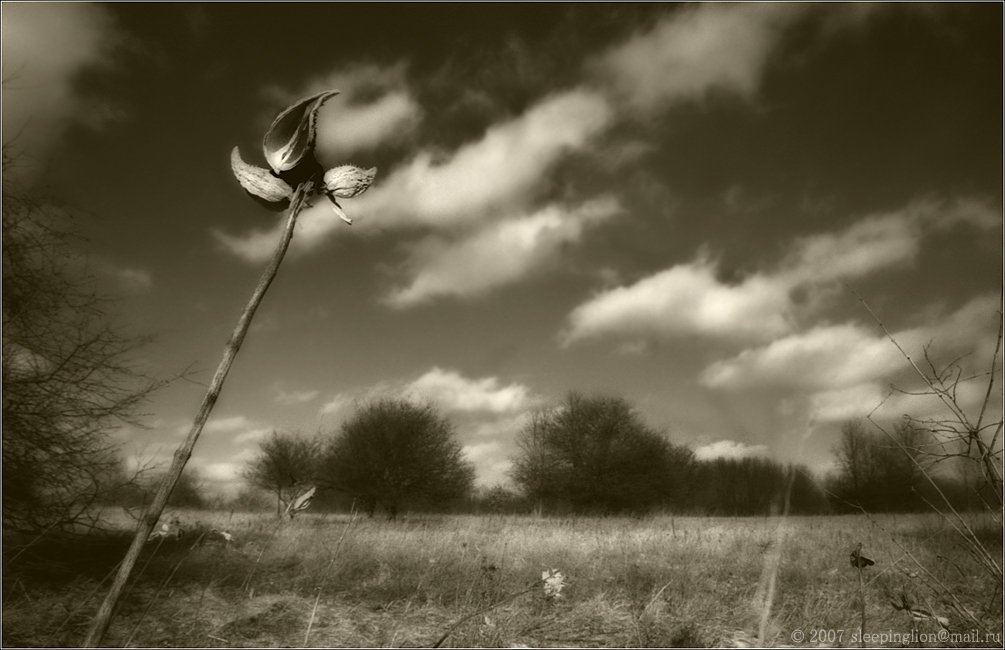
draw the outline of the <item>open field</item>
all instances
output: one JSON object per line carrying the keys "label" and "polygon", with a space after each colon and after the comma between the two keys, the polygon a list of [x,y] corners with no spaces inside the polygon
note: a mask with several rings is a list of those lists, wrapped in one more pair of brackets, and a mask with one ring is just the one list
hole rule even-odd
{"label": "open field", "polygon": [[[974,631],[1001,633],[1001,592],[983,575],[948,524],[934,516],[911,515],[719,519],[694,517],[608,518],[546,518],[495,516],[409,516],[397,522],[318,513],[282,523],[266,515],[180,512],[187,533],[179,540],[151,541],[136,568],[140,578],[127,591],[105,643],[120,646],[320,646],[377,647],[431,646],[462,618],[443,643],[444,647],[601,646],[655,647],[756,645],[761,632],[764,645],[857,646],[861,588],[866,600],[866,631],[890,636],[872,638],[870,646],[1000,646],[999,636],[980,642]],[[78,645],[108,583],[98,584],[114,568],[128,539],[78,544],[64,549],[42,541],[12,560],[8,542],[4,580],[3,645]],[[947,618],[952,637],[934,620],[917,620],[890,605],[904,593],[914,606]],[[568,579],[559,599],[546,599],[540,577],[545,569],[559,569]],[[863,571],[863,587],[848,554],[860,541],[876,565]],[[1001,555],[1001,528],[988,520],[983,535],[993,555]],[[229,544],[208,532],[214,528],[233,534]]]}

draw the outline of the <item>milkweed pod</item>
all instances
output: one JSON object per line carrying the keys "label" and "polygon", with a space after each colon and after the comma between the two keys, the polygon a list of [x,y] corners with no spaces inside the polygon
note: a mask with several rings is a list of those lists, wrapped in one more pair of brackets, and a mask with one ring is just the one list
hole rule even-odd
{"label": "milkweed pod", "polygon": [[338,198],[352,198],[366,191],[372,183],[376,174],[377,168],[364,169],[351,165],[343,165],[327,170],[323,177],[326,193]]}
{"label": "milkweed pod", "polygon": [[273,209],[284,209],[291,199],[292,195],[292,189],[286,182],[270,173],[267,169],[248,164],[241,157],[238,147],[234,147],[231,154],[231,164],[234,175],[242,187],[254,198],[258,199]]}
{"label": "milkweed pod", "polygon": [[292,510],[297,511],[308,509],[316,491],[316,487],[311,486],[311,488],[299,496],[292,504]]}
{"label": "milkweed pod", "polygon": [[306,160],[313,159],[312,152],[314,146],[316,131],[317,112],[328,99],[339,93],[336,89],[319,93],[300,100],[282,111],[274,120],[264,136],[263,147],[266,160],[272,170],[278,174],[291,171]]}

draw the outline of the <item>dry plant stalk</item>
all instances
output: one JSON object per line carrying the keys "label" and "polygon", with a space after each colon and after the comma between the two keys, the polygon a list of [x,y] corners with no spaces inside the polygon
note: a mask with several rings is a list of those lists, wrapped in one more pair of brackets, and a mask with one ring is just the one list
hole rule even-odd
{"label": "dry plant stalk", "polygon": [[279,243],[241,315],[234,331],[224,350],[223,356],[190,431],[182,444],[174,453],[172,463],[148,509],[141,518],[131,544],[108,593],[101,605],[83,643],[83,647],[97,647],[102,641],[108,629],[115,606],[147,540],[158,520],[177,481],[183,470],[220,394],[224,381],[245,338],[253,318],[265,294],[275,277],[287,250],[295,228],[296,221],[308,197],[313,193],[314,181],[308,180],[298,186],[288,211],[287,221]]}
{"label": "dry plant stalk", "polygon": [[299,214],[316,191],[327,197],[335,214],[347,223],[352,223],[337,200],[358,196],[367,189],[374,179],[376,169],[363,169],[350,165],[343,165],[323,172],[314,155],[317,114],[322,105],[339,91],[326,91],[299,100],[281,112],[267,130],[263,142],[265,157],[271,169],[258,168],[244,162],[236,147],[231,156],[232,169],[238,182],[253,198],[273,208],[281,208],[289,200],[286,223],[276,249],[238,321],[188,436],[175,452],[171,465],[150,505],[138,523],[136,532],[107,596],[100,607],[84,641],[84,647],[96,647],[104,638],[117,602],[144,545],[157,522],[184,468],[217,400],[227,375],[250,327],[252,319],[275,276],[289,246]]}

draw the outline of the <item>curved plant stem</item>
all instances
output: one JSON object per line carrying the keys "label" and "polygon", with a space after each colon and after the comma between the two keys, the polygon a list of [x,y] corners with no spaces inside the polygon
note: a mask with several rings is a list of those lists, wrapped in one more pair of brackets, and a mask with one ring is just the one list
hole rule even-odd
{"label": "curved plant stem", "polygon": [[252,320],[267,290],[275,277],[292,238],[297,218],[313,189],[315,181],[311,179],[298,186],[290,205],[284,230],[278,245],[240,317],[237,326],[225,347],[223,356],[187,437],[174,453],[172,463],[160,485],[153,501],[138,523],[135,535],[109,591],[98,611],[83,643],[83,647],[97,647],[101,644],[109,626],[117,602],[144,545],[165,507],[168,499],[186,464],[208,418],[214,407],[228,373],[249,329]]}

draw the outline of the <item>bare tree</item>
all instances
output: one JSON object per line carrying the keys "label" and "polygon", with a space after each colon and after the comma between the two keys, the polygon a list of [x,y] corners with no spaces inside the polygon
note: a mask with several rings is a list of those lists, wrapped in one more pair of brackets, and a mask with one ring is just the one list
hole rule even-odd
{"label": "bare tree", "polygon": [[18,186],[8,168],[13,164],[5,147],[2,214],[3,266],[2,295],[3,467],[3,525],[20,530],[68,529],[81,523],[94,525],[90,507],[123,479],[118,450],[109,435],[112,428],[135,419],[139,405],[161,384],[145,378],[130,365],[131,356],[146,340],[121,333],[110,323],[108,301],[96,293],[92,278],[85,273],[85,258],[76,252],[81,243],[68,226],[65,212],[39,202]]}
{"label": "bare tree", "polygon": [[474,469],[464,457],[460,444],[455,440],[453,426],[430,405],[420,406],[401,399],[384,399],[362,406],[330,441],[319,477],[324,485],[355,496],[372,515],[377,505],[383,505],[392,520],[403,507],[415,505],[438,506],[467,495],[473,486]]}
{"label": "bare tree", "polygon": [[514,460],[513,478],[529,498],[538,501],[561,502],[577,510],[609,512],[646,510],[657,506],[684,503],[689,473],[693,465],[693,452],[688,448],[671,444],[667,438],[647,425],[629,403],[621,398],[570,393],[559,406],[539,412],[528,424],[518,441],[520,453]]}
{"label": "bare tree", "polygon": [[306,487],[314,481],[320,455],[321,445],[317,439],[304,437],[295,433],[281,433],[274,430],[271,435],[260,443],[259,453],[248,464],[243,475],[246,480],[253,485],[276,494],[276,515],[281,517],[285,506],[291,501]]}

